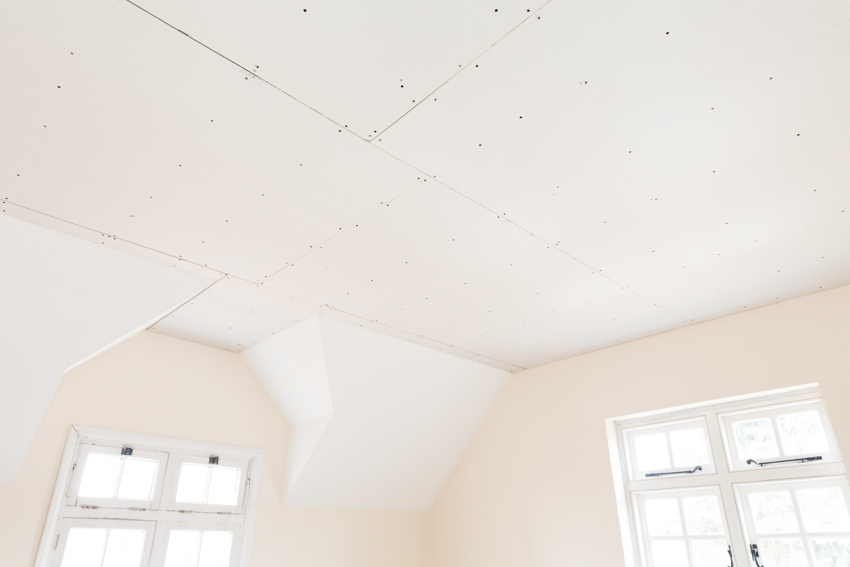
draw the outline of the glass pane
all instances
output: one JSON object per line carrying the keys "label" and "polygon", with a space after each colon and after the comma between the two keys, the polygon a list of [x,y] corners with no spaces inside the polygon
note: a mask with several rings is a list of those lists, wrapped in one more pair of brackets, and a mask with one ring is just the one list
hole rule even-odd
{"label": "glass pane", "polygon": [[154,486],[159,463],[155,460],[128,457],[125,461],[117,495],[119,499],[146,500],[152,499]]}
{"label": "glass pane", "polygon": [[805,530],[809,532],[827,532],[850,531],[850,517],[842,489],[835,487],[812,489],[799,489],[796,493]]}
{"label": "glass pane", "polygon": [[223,505],[236,505],[238,501],[239,480],[241,475],[241,470],[237,468],[218,466],[213,466],[212,470],[209,490],[207,502],[210,504]]}
{"label": "glass pane", "polygon": [[810,540],[810,543],[815,562],[815,567],[845,567],[850,566],[850,538],[817,538]]}
{"label": "glass pane", "polygon": [[687,467],[692,468],[697,465],[702,465],[710,463],[709,455],[703,428],[692,428],[694,429],[677,430],[670,432],[670,440],[673,456],[674,466],[679,467]]}
{"label": "glass pane", "polygon": [[104,558],[103,567],[140,567],[147,533],[145,530],[135,529],[111,529],[109,533],[108,541]]}
{"label": "glass pane", "polygon": [[763,534],[774,533],[789,533],[800,532],[790,494],[788,491],[777,491],[775,492],[761,492],[749,494],[749,501],[752,511],[756,531]]}
{"label": "glass pane", "polygon": [[728,543],[724,540],[692,540],[691,545],[694,562],[694,567],[724,567],[729,565]]}
{"label": "glass pane", "polygon": [[760,539],[758,542],[759,551],[761,558],[760,564],[772,567],[809,567],[801,539]]}
{"label": "glass pane", "polygon": [[649,536],[683,535],[677,500],[676,498],[653,498],[644,501],[644,509],[647,525]]}
{"label": "glass pane", "polygon": [[108,530],[95,528],[70,528],[62,562],[60,567],[100,567]]}
{"label": "glass pane", "polygon": [[199,531],[177,530],[173,530],[170,532],[165,562],[165,567],[197,567],[202,533]]}
{"label": "glass pane", "polygon": [[203,503],[205,498],[207,478],[209,473],[210,465],[205,465],[190,463],[183,463],[181,469],[176,496],[176,501],[180,502],[199,503]]}
{"label": "glass pane", "polygon": [[197,567],[228,567],[230,563],[230,557],[233,532],[215,531],[204,531],[199,563]]}
{"label": "glass pane", "polygon": [[733,434],[739,458],[744,461],[751,459],[757,460],[772,457],[779,457],[779,452],[770,418],[761,418],[752,420],[735,422],[732,426]]}
{"label": "glass pane", "polygon": [[79,489],[79,497],[105,498],[113,498],[121,464],[121,457],[94,453],[89,453],[86,458],[85,464],[83,468],[83,475]]}
{"label": "glass pane", "polygon": [[781,415],[776,418],[782,444],[786,455],[810,455],[822,452],[828,451],[829,447],[821,421],[819,412],[814,410],[798,413]]}
{"label": "glass pane", "polygon": [[666,435],[663,433],[656,433],[637,436],[634,439],[634,443],[638,466],[638,470],[647,471],[666,469],[670,468],[670,461],[667,444]]}
{"label": "glass pane", "polygon": [[689,535],[703,535],[724,534],[719,501],[717,497],[713,495],[707,495],[705,496],[686,497],[682,499],[682,503],[685,519],[687,531]]}
{"label": "glass pane", "polygon": [[651,550],[653,567],[685,567],[689,564],[684,540],[657,540],[651,542]]}

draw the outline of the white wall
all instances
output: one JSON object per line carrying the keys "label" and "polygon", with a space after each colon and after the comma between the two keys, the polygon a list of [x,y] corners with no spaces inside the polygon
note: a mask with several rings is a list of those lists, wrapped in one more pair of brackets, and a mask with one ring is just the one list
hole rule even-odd
{"label": "white wall", "polygon": [[264,450],[263,467],[251,567],[424,567],[424,513],[342,509],[283,508],[280,494],[288,433],[287,425],[238,354],[151,333],[142,333],[66,374],[11,486],[0,488],[0,567],[21,567],[33,565],[67,432],[72,424],[107,429],[259,448]]}
{"label": "white wall", "polygon": [[850,455],[850,307],[850,285],[546,365],[513,375],[429,513],[428,565],[432,567],[466,567],[479,564],[491,567],[620,566],[624,564],[604,422],[606,418],[814,382],[820,382],[843,455]]}

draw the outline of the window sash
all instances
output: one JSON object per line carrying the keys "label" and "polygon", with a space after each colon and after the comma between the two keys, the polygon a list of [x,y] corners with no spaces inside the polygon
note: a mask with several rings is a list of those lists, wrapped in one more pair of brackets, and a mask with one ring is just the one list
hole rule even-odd
{"label": "window sash", "polygon": [[49,564],[50,567],[61,567],[69,537],[70,529],[81,527],[85,528],[114,529],[141,529],[146,531],[146,535],[140,567],[147,567],[150,563],[155,536],[156,521],[139,521],[118,519],[100,520],[78,519],[64,519],[59,522],[57,529],[57,538]]}
{"label": "window sash", "polygon": [[[703,475],[716,473],[711,441],[705,418],[701,415],[697,417],[683,420],[671,421],[623,429],[629,474],[630,480],[643,480],[649,478],[659,480],[666,477],[647,477],[646,473],[667,473],[685,470],[692,470],[698,465],[702,467],[702,471],[697,471],[692,475]],[[676,466],[675,461],[671,434],[690,429],[701,429],[705,443],[705,447],[708,457],[707,462]],[[638,453],[635,445],[636,439],[647,434],[664,434],[670,466],[662,468],[643,469],[639,466]]]}
{"label": "window sash", "polygon": [[[155,480],[153,494],[151,500],[141,500],[119,499],[115,497],[107,498],[85,497],[79,496],[79,491],[85,472],[88,455],[99,454],[114,456],[121,456],[121,446],[107,446],[88,443],[83,443],[80,447],[76,463],[71,476],[71,482],[65,503],[70,506],[95,506],[105,508],[114,508],[125,509],[129,508],[146,509],[158,509],[167,473],[168,453],[160,451],[142,451],[134,450],[132,457],[155,460],[159,463]],[[120,473],[115,487],[116,493],[120,484],[121,475]],[[124,465],[122,461],[122,472]]]}
{"label": "window sash", "polygon": [[233,505],[223,505],[182,502],[177,501],[177,491],[183,464],[190,464],[188,463],[209,465],[209,456],[202,456],[186,454],[172,454],[171,463],[162,501],[162,508],[171,511],[185,511],[215,513],[244,514],[248,493],[248,481],[251,464],[249,460],[244,460],[225,458],[219,458],[219,464],[212,467],[218,466],[236,468],[240,470],[239,486],[237,492],[237,503]]}
{"label": "window sash", "polygon": [[[718,415],[723,435],[723,442],[729,468],[734,471],[752,469],[758,465],[747,464],[747,460],[754,457],[750,455],[739,454],[738,448],[734,435],[733,426],[736,422],[766,418],[770,420],[773,433],[779,453],[775,458],[763,458],[754,460],[767,461],[792,459],[796,457],[821,456],[822,460],[816,462],[836,462],[841,460],[836,440],[824,406],[820,399],[807,401],[776,405],[739,411],[726,412]],[[804,411],[817,411],[825,436],[828,448],[824,450],[801,454],[788,452],[782,439],[777,422],[777,417]],[[779,463],[768,466],[774,467],[810,466],[813,462],[803,462]]]}
{"label": "window sash", "polygon": [[213,524],[201,522],[158,522],[152,550],[150,567],[161,567],[165,565],[169,539],[173,530],[205,531],[225,531],[232,532],[231,551],[228,565],[232,567],[236,565],[240,554],[242,541],[241,524],[236,522],[229,524]]}

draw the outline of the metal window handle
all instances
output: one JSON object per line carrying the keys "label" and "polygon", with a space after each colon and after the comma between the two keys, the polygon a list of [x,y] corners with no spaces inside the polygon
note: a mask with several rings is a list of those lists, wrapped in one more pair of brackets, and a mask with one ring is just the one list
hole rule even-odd
{"label": "metal window handle", "polygon": [[667,475],[682,474],[691,474],[702,470],[702,466],[696,466],[693,470],[677,471],[656,473],[647,473],[645,477],[655,477]]}
{"label": "metal window handle", "polygon": [[821,460],[824,458],[821,456],[812,456],[803,458],[780,460],[776,461],[764,462],[759,462],[753,459],[748,459],[746,463],[749,464],[755,464],[761,467],[772,464],[791,462],[808,462]]}
{"label": "metal window handle", "polygon": [[756,567],[764,567],[764,565],[760,564],[759,559],[760,557],[757,545],[755,544],[751,544],[750,547],[752,558],[756,565]]}
{"label": "metal window handle", "polygon": [[730,559],[730,567],[734,567],[734,563],[733,554],[731,549],[731,545],[729,545],[728,548],[728,552]]}

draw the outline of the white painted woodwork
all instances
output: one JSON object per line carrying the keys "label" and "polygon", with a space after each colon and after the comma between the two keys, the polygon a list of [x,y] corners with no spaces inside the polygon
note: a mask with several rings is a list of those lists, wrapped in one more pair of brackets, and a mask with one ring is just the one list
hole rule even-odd
{"label": "white painted woodwork", "polygon": [[428,510],[507,380],[507,372],[320,316],[300,323],[243,352],[243,356],[291,427],[287,456],[284,504],[297,506],[386,509],[395,510]]}
{"label": "white painted woodwork", "polygon": [[97,245],[4,215],[0,215],[0,359],[0,453],[0,486],[10,486],[64,373],[71,367],[144,329],[213,282],[195,275]]}

